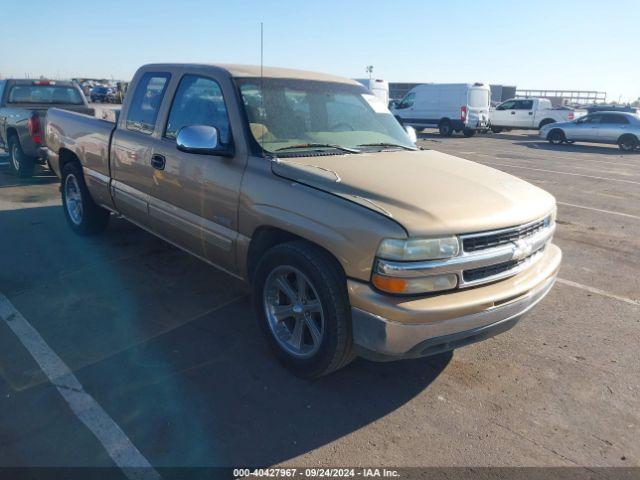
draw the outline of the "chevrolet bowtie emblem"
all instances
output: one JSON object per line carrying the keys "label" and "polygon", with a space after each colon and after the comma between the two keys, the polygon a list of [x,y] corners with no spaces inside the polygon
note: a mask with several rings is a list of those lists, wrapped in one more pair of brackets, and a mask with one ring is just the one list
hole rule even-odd
{"label": "chevrolet bowtie emblem", "polygon": [[513,242],[515,248],[512,259],[516,260],[520,260],[525,258],[531,255],[533,247],[530,243],[525,240],[519,239]]}

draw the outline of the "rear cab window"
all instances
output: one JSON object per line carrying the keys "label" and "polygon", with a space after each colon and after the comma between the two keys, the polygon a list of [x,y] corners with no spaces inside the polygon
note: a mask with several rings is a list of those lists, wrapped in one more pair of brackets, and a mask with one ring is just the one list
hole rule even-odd
{"label": "rear cab window", "polygon": [[533,106],[533,100],[519,100],[515,102],[515,107],[513,107],[514,109],[519,110],[532,110]]}
{"label": "rear cab window", "polygon": [[147,72],[141,77],[133,95],[126,119],[126,129],[149,135],[153,133],[161,104],[169,82],[170,77],[170,73]]}
{"label": "rear cab window", "polygon": [[16,104],[46,104],[55,105],[60,104],[83,105],[84,103],[82,96],[77,88],[73,86],[66,86],[50,84],[44,84],[40,85],[36,84],[16,84],[11,87],[8,93],[7,99],[7,103]]}

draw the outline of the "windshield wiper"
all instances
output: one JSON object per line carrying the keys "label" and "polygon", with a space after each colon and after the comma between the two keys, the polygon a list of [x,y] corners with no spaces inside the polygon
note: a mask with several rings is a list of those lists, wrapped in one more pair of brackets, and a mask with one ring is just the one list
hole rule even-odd
{"label": "windshield wiper", "polygon": [[360,150],[346,147],[339,145],[334,144],[314,143],[309,143],[305,144],[300,144],[283,147],[277,149],[274,151],[282,151],[292,149],[297,149],[310,148],[308,149],[317,148],[332,148],[344,151],[350,153],[360,153]]}
{"label": "windshield wiper", "polygon": [[411,147],[399,144],[383,142],[380,142],[376,143],[372,143],[360,144],[356,146],[363,147],[386,147],[401,148],[407,150],[414,151],[418,149],[415,147]]}

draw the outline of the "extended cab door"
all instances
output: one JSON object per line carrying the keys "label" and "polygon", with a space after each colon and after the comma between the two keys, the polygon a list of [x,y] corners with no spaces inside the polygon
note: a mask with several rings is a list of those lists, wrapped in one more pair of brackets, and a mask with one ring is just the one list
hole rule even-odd
{"label": "extended cab door", "polygon": [[177,149],[176,137],[182,127],[193,125],[215,126],[218,130],[220,143],[232,149],[233,137],[230,125],[227,100],[232,96],[230,83],[224,93],[221,85],[225,80],[212,75],[186,71],[180,78],[163,129],[151,155],[154,160],[154,172],[149,203],[150,217],[153,231],[179,246],[230,271],[236,270],[235,248],[238,226],[238,208],[240,185],[246,161],[245,148],[236,148],[233,157],[204,154],[188,153]]}
{"label": "extended cab door", "polygon": [[511,116],[514,118],[514,125],[518,128],[523,128],[528,129],[533,128],[534,124],[534,100],[530,99],[523,100],[516,100],[514,108],[516,114]]}
{"label": "extended cab door", "polygon": [[127,106],[127,110],[121,116],[112,140],[111,159],[112,192],[117,210],[125,217],[144,226],[149,226],[148,210],[149,194],[153,180],[154,171],[151,165],[151,156],[153,139],[158,113],[163,102],[170,78],[170,74],[165,72],[145,72],[138,78],[133,96]]}

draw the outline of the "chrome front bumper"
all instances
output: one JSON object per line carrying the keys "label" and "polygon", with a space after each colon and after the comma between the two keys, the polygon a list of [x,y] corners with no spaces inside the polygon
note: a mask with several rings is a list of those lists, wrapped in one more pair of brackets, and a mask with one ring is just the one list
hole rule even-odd
{"label": "chrome front bumper", "polygon": [[384,361],[408,358],[415,358],[432,355],[457,348],[489,338],[507,330],[516,324],[520,318],[545,297],[555,282],[556,275],[554,274],[537,287],[514,299],[482,311],[439,322],[414,324],[397,323],[355,307],[352,307],[353,336],[359,355],[372,360]]}

